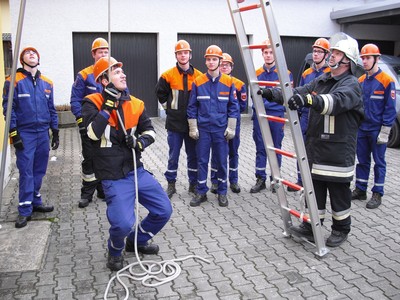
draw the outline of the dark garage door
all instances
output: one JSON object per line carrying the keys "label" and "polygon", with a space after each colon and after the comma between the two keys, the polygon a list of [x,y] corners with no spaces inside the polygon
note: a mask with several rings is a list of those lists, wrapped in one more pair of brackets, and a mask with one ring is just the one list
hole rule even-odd
{"label": "dark garage door", "polygon": [[191,62],[194,66],[196,68],[203,72],[207,71],[206,70],[204,54],[208,46],[214,44],[220,47],[222,51],[228,53],[232,56],[234,63],[234,67],[232,75],[243,81],[247,84],[247,79],[241,56],[236,37],[236,35],[208,34],[178,34],[178,39],[183,39],[188,41],[191,47],[193,55]]}
{"label": "dark garage door", "polygon": [[[124,64],[123,69],[127,76],[127,83],[131,94],[145,102],[147,112],[150,117],[158,117],[158,103],[154,92],[154,88],[157,82],[157,35],[153,33],[111,33],[111,55]],[[73,33],[73,47],[74,69],[74,76],[82,69],[93,63],[93,59],[90,51],[93,40],[98,37],[102,37],[108,39],[108,33],[92,33]]]}

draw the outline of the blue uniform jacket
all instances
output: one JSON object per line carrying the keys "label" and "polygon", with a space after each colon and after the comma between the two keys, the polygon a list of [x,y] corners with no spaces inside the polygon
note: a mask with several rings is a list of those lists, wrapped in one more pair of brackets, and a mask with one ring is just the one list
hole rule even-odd
{"label": "blue uniform jacket", "polygon": [[[256,70],[257,79],[261,81],[272,81],[279,82],[279,77],[277,71],[276,66],[274,66],[269,70],[266,68],[265,63],[263,66]],[[275,111],[284,112],[286,108],[282,105],[272,102],[270,102],[265,99],[263,99],[266,112],[268,114],[269,111]],[[288,70],[289,77],[291,82],[293,82],[293,77],[292,73]],[[269,86],[272,87],[274,86]]]}
{"label": "blue uniform jacket", "polygon": [[87,95],[95,93],[101,93],[103,89],[101,83],[96,83],[93,73],[93,65],[92,65],[82,70],[78,73],[74,83],[72,87],[71,94],[70,105],[71,103],[71,110],[76,118],[81,117],[82,113],[82,101]]}
{"label": "blue uniform jacket", "polygon": [[213,80],[211,76],[206,72],[195,79],[192,85],[192,90],[187,110],[188,119],[197,119],[198,125],[198,129],[207,132],[217,132],[226,129],[228,118],[238,118],[239,112],[239,106],[236,97],[236,89],[234,85],[232,77],[221,73],[218,77]]}
{"label": "blue uniform jacket", "polygon": [[[58,119],[54,104],[53,87],[53,82],[38,71],[37,72],[34,79],[30,73],[22,68],[19,68],[16,73],[15,86],[10,123],[10,129],[17,128],[18,131],[31,132],[38,132],[58,128]],[[3,112],[6,116],[11,79],[9,76],[5,81],[3,93]]]}
{"label": "blue uniform jacket", "polygon": [[362,75],[359,79],[362,88],[363,102],[364,102],[365,118],[360,127],[360,129],[368,131],[380,130],[382,126],[392,126],[396,117],[395,101],[396,97],[395,85],[393,79],[386,73],[379,69],[376,73],[371,76],[367,76],[367,74]]}

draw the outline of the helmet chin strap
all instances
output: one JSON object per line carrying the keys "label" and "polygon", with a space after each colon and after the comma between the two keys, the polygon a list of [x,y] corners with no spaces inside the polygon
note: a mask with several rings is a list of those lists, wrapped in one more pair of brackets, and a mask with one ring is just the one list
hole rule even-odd
{"label": "helmet chin strap", "polygon": [[34,66],[29,64],[24,61],[23,62],[24,64],[32,68],[33,68],[37,67],[40,63],[39,62],[35,65]]}
{"label": "helmet chin strap", "polygon": [[378,57],[374,56],[374,62],[372,66],[370,67],[372,68],[366,69],[364,70],[367,72],[368,72],[372,70],[375,66],[377,62],[377,58]]}
{"label": "helmet chin strap", "polygon": [[334,70],[340,67],[340,65],[348,65],[350,64],[350,60],[349,62],[343,62],[343,60],[345,56],[343,56],[341,60],[337,63],[332,66],[333,65],[329,64],[329,67]]}
{"label": "helmet chin strap", "polygon": [[275,60],[274,60],[270,63],[264,63],[269,66],[275,63]]}

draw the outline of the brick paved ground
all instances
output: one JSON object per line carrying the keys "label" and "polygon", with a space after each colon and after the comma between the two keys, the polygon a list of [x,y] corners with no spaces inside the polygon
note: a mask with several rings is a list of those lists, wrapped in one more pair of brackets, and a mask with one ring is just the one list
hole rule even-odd
{"label": "brick paved ground", "polygon": [[[243,191],[238,195],[229,193],[229,208],[220,208],[214,195],[208,194],[209,201],[200,207],[192,208],[188,205],[191,198],[187,191],[188,185],[184,167],[185,155],[182,154],[179,172],[178,193],[172,197],[174,212],[172,218],[163,231],[155,237],[154,242],[160,245],[160,257],[145,256],[144,259],[170,259],[198,255],[210,260],[210,264],[191,259],[181,262],[182,272],[178,279],[158,287],[145,287],[140,282],[127,280],[131,299],[331,299],[400,299],[400,243],[398,173],[400,169],[399,155],[400,149],[387,149],[388,166],[386,192],[381,206],[374,210],[366,210],[364,201],[355,201],[352,207],[353,227],[348,241],[321,258],[313,253],[315,249],[312,245],[284,237],[279,205],[276,196],[269,190],[253,195],[248,192],[254,183],[254,161],[255,149],[251,134],[251,120],[245,116],[242,123],[242,143],[240,149],[240,183]],[[108,236],[108,222],[105,215],[105,203],[96,199],[87,209],[80,209],[77,205],[80,193],[80,171],[79,138],[76,128],[61,129],[61,145],[59,149],[50,153],[55,156],[51,162],[42,189],[43,198],[55,205],[55,211],[47,216],[53,221],[47,247],[40,268],[32,271],[10,272],[3,270],[0,274],[0,299],[102,299],[109,279],[114,275],[106,267],[106,240]],[[148,169],[166,186],[163,176],[167,162],[166,132],[163,119],[153,119],[158,135],[156,143],[146,150],[143,161]],[[3,203],[0,222],[13,224],[16,217],[17,195],[17,180],[13,180],[7,185],[5,193],[10,200]],[[295,182],[295,162],[283,159],[282,176]],[[123,299],[125,294],[120,285],[112,289],[108,299]],[[292,149],[288,131],[284,143],[285,149]],[[137,261],[133,254],[125,255],[126,264]],[[290,204],[296,207],[297,201],[294,194],[288,194]],[[323,227],[324,236],[329,235],[330,224],[329,220]],[[35,214],[30,226],[41,217]]]}

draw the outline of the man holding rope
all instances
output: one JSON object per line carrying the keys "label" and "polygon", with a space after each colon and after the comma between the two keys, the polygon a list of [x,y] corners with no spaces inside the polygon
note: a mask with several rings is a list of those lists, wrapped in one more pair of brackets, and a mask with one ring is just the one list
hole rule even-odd
{"label": "man holding rope", "polygon": [[[168,221],[172,213],[172,206],[166,193],[152,174],[145,170],[141,161],[141,152],[154,142],[155,134],[151,121],[146,113],[144,102],[132,96],[127,93],[126,76],[123,71],[122,64],[111,57],[103,57],[96,62],[94,69],[95,80],[101,83],[104,89],[102,93],[91,94],[83,100],[82,113],[85,127],[93,145],[94,167],[95,177],[102,180],[107,206],[107,215],[110,225],[108,244],[108,258],[107,267],[114,272],[123,268],[123,262],[122,251],[125,247],[125,252],[134,252],[136,248],[139,253],[146,254],[157,254],[159,250],[158,244],[148,244],[148,241],[160,231]],[[131,230],[136,221],[135,210],[135,197],[150,212],[138,226],[137,237],[135,241],[135,230]]]}

